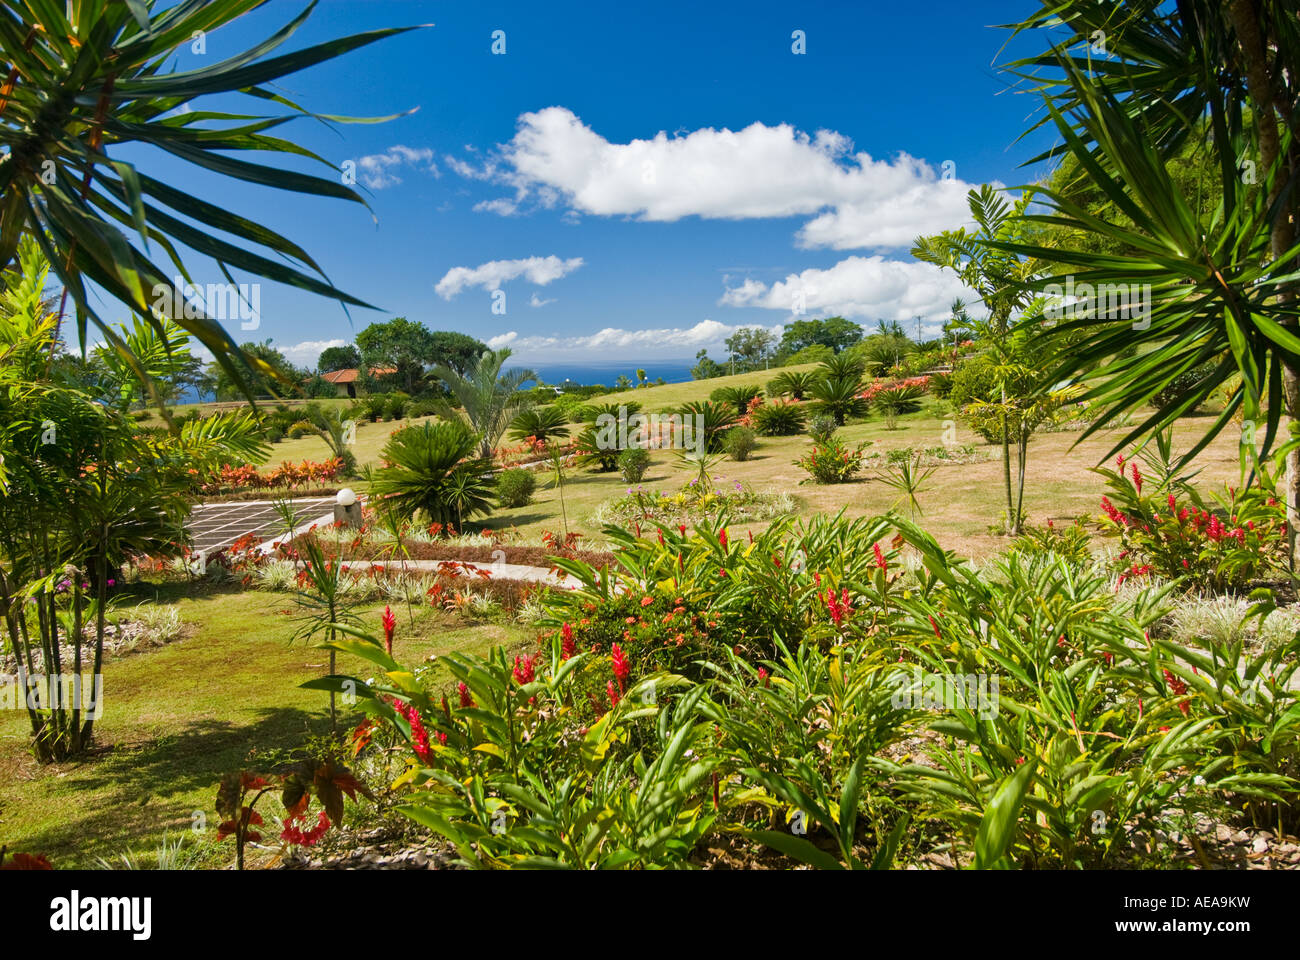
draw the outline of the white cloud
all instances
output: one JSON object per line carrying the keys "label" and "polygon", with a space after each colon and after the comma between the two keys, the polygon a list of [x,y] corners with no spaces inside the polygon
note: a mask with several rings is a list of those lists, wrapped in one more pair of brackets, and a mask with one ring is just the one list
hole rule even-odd
{"label": "white cloud", "polygon": [[528,306],[536,308],[541,307],[557,301],[553,298],[546,299],[540,298],[536,292],[534,292],[531,297]]}
{"label": "white cloud", "polygon": [[552,255],[547,257],[532,257],[525,259],[491,261],[472,268],[460,266],[450,269],[435,286],[436,293],[449,300],[468,287],[478,286],[489,291],[499,289],[503,283],[521,277],[536,285],[544,286],[573,272],[583,265],[583,258],[579,257],[564,260]]}
{"label": "white cloud", "polygon": [[499,150],[500,157],[476,167],[460,161],[447,161],[462,175],[512,185],[516,197],[479,206],[500,213],[513,213],[526,198],[545,208],[565,204],[569,211],[602,216],[630,216],[652,221],[673,221],[690,216],[719,219],[812,217],[797,234],[801,246],[840,249],[905,247],[917,236],[959,226],[969,220],[965,196],[972,185],[957,179],[945,180],[932,165],[901,152],[890,162],[855,151],[849,138],[827,129],[810,135],[787,124],[770,126],[756,122],[740,130],[704,128],[673,137],[662,131],[652,138],[612,144],[564,107],[551,107],[520,116],[517,136]]}
{"label": "white cloud", "polygon": [[758,307],[817,317],[836,315],[859,321],[892,320],[903,321],[910,335],[914,330],[906,323],[917,316],[922,317],[924,331],[931,333],[950,315],[949,306],[957,296],[972,304],[979,298],[950,272],[926,263],[889,260],[877,255],[869,257],[852,256],[826,269],[808,269],[769,285],[750,279],[727,289],[720,301],[724,305],[740,307]]}
{"label": "white cloud", "polygon": [[321,353],[327,348],[345,346],[350,342],[341,338],[321,341],[305,341],[289,346],[279,348],[288,360],[296,366],[314,369]]}
{"label": "white cloud", "polygon": [[361,181],[370,189],[379,190],[402,183],[402,178],[397,174],[398,169],[408,166],[417,169],[422,169],[436,177],[440,175],[434,159],[434,152],[428,148],[412,148],[401,145],[395,145],[388,148],[385,153],[362,156],[356,161],[361,173]]}
{"label": "white cloud", "polygon": [[515,330],[488,339],[487,344],[492,350],[510,346],[518,362],[556,361],[561,360],[590,361],[594,354],[614,359],[631,356],[639,360],[692,358],[700,349],[721,350],[726,339],[738,330],[747,327],[761,327],[779,338],[783,327],[779,324],[769,327],[758,324],[727,325],[707,318],[691,327],[653,328],[634,330],[619,328],[606,328],[592,334],[566,337],[544,336],[520,336]]}

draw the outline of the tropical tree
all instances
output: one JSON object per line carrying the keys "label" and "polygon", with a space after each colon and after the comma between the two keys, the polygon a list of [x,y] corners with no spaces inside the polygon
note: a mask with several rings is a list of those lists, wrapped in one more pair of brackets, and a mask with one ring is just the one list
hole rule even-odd
{"label": "tropical tree", "polygon": [[[185,370],[187,362],[194,359],[189,350],[189,335],[178,324],[166,319],[149,323],[137,317],[129,330],[123,325],[118,326],[119,335],[126,348],[126,355],[134,358],[130,363],[117,350],[104,347],[95,349],[96,358],[105,370],[110,384],[114,387],[110,400],[118,409],[127,410],[138,399],[142,400],[150,394],[161,399],[156,382],[168,380]],[[143,379],[136,371],[143,371]]]}
{"label": "tropical tree", "polygon": [[[1285,413],[1293,426],[1300,420],[1300,319],[1296,297],[1300,263],[1300,142],[1293,135],[1300,109],[1300,16],[1291,0],[1136,0],[1119,6],[1096,0],[1052,0],[1012,29],[1017,35],[1053,31],[1044,52],[1010,64],[1010,70],[1031,79],[1047,110],[1035,125],[1053,124],[1062,141],[1049,155],[1068,154],[1123,217],[1097,216],[1051,186],[1036,192],[1049,211],[1028,218],[1044,227],[1104,236],[1106,252],[1067,240],[1052,245],[996,241],[1002,253],[1050,257],[1078,283],[1143,291],[1140,317],[1094,312],[1044,324],[1044,338],[1056,347],[1054,377],[1075,379],[1090,386],[1084,398],[1099,400],[1105,411],[1085,436],[1149,402],[1169,381],[1212,361],[1211,371],[1179,395],[1166,400],[1116,443],[1111,453],[1171,423],[1239,374],[1240,387],[1182,460],[1193,457],[1240,414],[1245,414],[1241,453],[1246,462],[1273,449]],[[1214,163],[1206,165],[1210,194],[1221,196],[1207,225],[1198,216],[1198,202],[1168,169],[1192,138],[1199,138]],[[1300,446],[1294,438],[1275,452],[1287,460],[1286,496],[1293,563],[1300,516]],[[1263,427],[1257,452],[1253,427]]]}
{"label": "tropical tree", "polygon": [[[234,55],[191,70],[175,69],[178,50],[210,42],[209,35],[262,6],[261,0],[79,0],[70,4],[33,0],[9,0],[0,9],[0,47],[8,70],[0,100],[0,269],[12,264],[24,234],[39,243],[64,289],[58,321],[70,297],[82,346],[90,323],[99,328],[109,346],[130,359],[126,345],[96,311],[96,295],[100,291],[147,320],[169,317],[205,345],[228,375],[238,381],[259,363],[242,355],[218,319],[186,297],[166,295],[176,274],[191,278],[178,252],[184,246],[215,261],[225,280],[233,284],[231,269],[323,295],[347,305],[367,305],[333,286],[303,247],[265,226],[136,168],[135,158],[165,156],[223,176],[288,191],[365,203],[334,166],[305,148],[269,133],[296,116],[345,121],[342,117],[319,118],[267,84],[409,28],[376,30],[271,56],[303,26],[315,5],[310,5],[269,38]],[[278,115],[240,114],[193,102],[216,95],[247,97],[258,105],[275,104],[285,110]],[[255,162],[257,156],[295,154],[331,168],[326,178]],[[158,250],[167,256],[166,268],[154,259]]]}
{"label": "tropical tree", "polygon": [[[535,372],[525,369],[512,369],[502,372],[502,367],[512,354],[508,347],[496,351],[486,350],[462,373],[441,363],[433,367],[430,374],[444,383],[458,401],[467,419],[479,436],[479,456],[490,460],[501,437],[528,400],[519,392],[523,383],[537,379]],[[451,407],[444,403],[441,414],[449,419],[457,416]]]}
{"label": "tropical tree", "polygon": [[[1021,459],[1016,468],[1023,492],[1024,460],[1028,437],[1018,428],[1015,409],[1037,393],[1041,385],[1032,365],[1015,361],[1011,340],[1013,327],[1036,298],[1026,285],[1042,271],[1041,263],[1008,249],[1006,245],[1024,241],[1031,228],[1023,216],[1033,196],[1028,190],[1012,205],[997,189],[987,184],[968,193],[968,204],[976,229],[963,228],[917,239],[910,253],[917,259],[954,271],[966,286],[978,293],[989,315],[979,329],[998,357],[997,367],[1001,454],[1006,505],[1006,531],[1015,536],[1021,531],[1020,497],[1014,496],[1010,450],[1014,443]],[[1021,347],[1027,342],[1021,337],[1014,345]]]}
{"label": "tropical tree", "polygon": [[412,519],[420,512],[432,523],[461,525],[466,516],[490,513],[492,486],[490,458],[474,457],[480,438],[460,418],[437,422],[427,421],[394,432],[379,455],[385,465],[372,472],[372,493],[381,510],[404,519]]}
{"label": "tropical tree", "polygon": [[[44,763],[77,755],[89,746],[100,710],[98,679],[102,674],[109,582],[130,555],[178,556],[187,541],[184,523],[195,481],[223,461],[260,460],[267,452],[258,425],[247,410],[189,422],[167,435],[144,433],[120,410],[98,402],[77,382],[60,379],[71,367],[49,361],[59,351],[58,320],[43,295],[49,269],[33,239],[25,237],[18,246],[20,270],[7,272],[0,300],[0,625],[23,673],[81,677],[87,668],[95,702],[74,695],[70,704],[58,697],[28,707],[35,755]],[[72,648],[71,662],[65,662],[64,649]]]}
{"label": "tropical tree", "polygon": [[361,353],[355,345],[347,344],[340,346],[333,346],[324,348],[318,358],[316,367],[317,371],[324,373],[345,369],[359,368],[362,364]]}
{"label": "tropical tree", "polygon": [[388,321],[370,324],[357,335],[356,342],[364,366],[368,368],[394,369],[396,380],[408,394],[415,394],[423,382],[426,367],[435,362],[435,341],[432,333],[421,323],[401,316]]}

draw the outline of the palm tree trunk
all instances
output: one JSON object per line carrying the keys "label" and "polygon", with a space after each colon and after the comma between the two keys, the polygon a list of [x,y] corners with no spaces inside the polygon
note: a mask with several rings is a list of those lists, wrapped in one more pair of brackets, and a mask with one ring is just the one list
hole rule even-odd
{"label": "palm tree trunk", "polygon": [[[1279,69],[1269,61],[1268,44],[1261,32],[1261,10],[1258,0],[1234,0],[1226,7],[1242,57],[1243,72],[1253,105],[1258,133],[1259,169],[1265,175],[1273,174],[1268,199],[1270,207],[1277,201],[1284,187],[1294,183],[1300,153],[1293,141],[1289,151],[1290,177],[1278,165],[1282,150],[1280,124],[1292,115],[1294,104],[1278,103],[1278,92],[1288,89],[1282,76],[1272,72]],[[1300,524],[1300,450],[1287,454],[1285,488],[1288,550],[1293,571],[1300,570],[1300,557],[1297,553],[1297,528]],[[1294,245],[1296,233],[1296,218],[1300,213],[1300,199],[1293,192],[1287,204],[1290,213],[1278,213],[1272,226],[1270,244],[1272,255],[1278,259]],[[1300,423],[1300,368],[1284,363],[1284,395],[1288,420]],[[1295,283],[1288,283],[1279,293],[1279,302],[1289,302],[1295,298]],[[1296,322],[1288,317],[1282,321],[1285,326],[1296,327]],[[1295,271],[1295,263],[1282,272]]]}

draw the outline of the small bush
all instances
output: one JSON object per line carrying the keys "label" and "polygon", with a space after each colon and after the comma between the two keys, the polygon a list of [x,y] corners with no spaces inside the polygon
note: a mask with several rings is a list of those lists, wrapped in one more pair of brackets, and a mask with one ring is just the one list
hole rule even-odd
{"label": "small bush", "polygon": [[640,483],[650,463],[650,456],[648,451],[643,448],[635,447],[622,451],[618,457],[618,467],[623,480],[628,483]]}
{"label": "small bush", "polygon": [[437,414],[438,405],[436,401],[428,399],[412,400],[407,409],[407,416],[410,418],[423,418]]}
{"label": "small bush", "polygon": [[292,424],[288,429],[286,433],[289,439],[298,439],[304,436],[315,434],[317,431],[314,425],[308,420],[301,420]]}
{"label": "small bush", "polygon": [[809,426],[809,433],[812,440],[816,443],[823,444],[829,441],[838,428],[838,424],[832,416],[819,415],[813,418]]}
{"label": "small bush", "polygon": [[753,413],[753,422],[759,434],[765,436],[785,436],[796,435],[804,430],[807,420],[804,412],[797,404],[775,402],[760,407]]}
{"label": "small bush", "polygon": [[757,435],[753,429],[742,426],[737,426],[728,431],[724,437],[724,449],[731,458],[736,461],[745,461],[749,459],[754,449],[758,446]]}
{"label": "small bush", "polygon": [[807,471],[811,476],[804,483],[830,484],[847,482],[853,479],[863,466],[865,443],[852,447],[840,439],[832,437],[825,442],[815,445],[810,452],[794,462],[798,466]]}
{"label": "small bush", "polygon": [[503,470],[497,478],[497,496],[500,506],[504,508],[522,507],[530,503],[536,488],[536,476],[530,471],[519,468]]}
{"label": "small bush", "polygon": [[398,392],[389,395],[384,407],[384,417],[388,420],[394,420],[406,418],[410,397],[403,393]]}

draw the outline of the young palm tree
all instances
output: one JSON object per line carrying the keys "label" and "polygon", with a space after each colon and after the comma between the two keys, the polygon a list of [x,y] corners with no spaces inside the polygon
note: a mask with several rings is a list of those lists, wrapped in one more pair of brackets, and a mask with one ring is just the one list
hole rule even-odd
{"label": "young palm tree", "polygon": [[[987,342],[1006,359],[1012,328],[1036,297],[1025,285],[1041,273],[1043,265],[999,245],[1025,240],[1031,228],[1022,218],[1032,198],[1028,191],[1012,206],[998,190],[987,184],[968,193],[968,204],[976,227],[974,231],[963,228],[917,239],[910,253],[917,259],[954,271],[966,286],[978,292],[989,316],[980,328]],[[1012,422],[1011,406],[1036,392],[1040,385],[1036,377],[1022,377],[1033,368],[998,362],[998,383],[1000,395],[1002,460],[1008,534],[1018,536],[1022,522],[1013,489],[1010,449],[1015,442],[1023,457],[1024,446]],[[1019,477],[1025,476],[1023,459],[1018,466]]]}
{"label": "young palm tree", "polygon": [[[502,373],[502,367],[512,353],[507,347],[496,351],[486,350],[463,374],[445,365],[437,365],[429,372],[444,383],[460,403],[465,417],[479,435],[479,456],[490,460],[502,435],[528,401],[519,391],[523,383],[537,379],[535,372],[525,369],[512,369]],[[456,416],[450,405],[443,403],[443,415],[449,418]]]}

